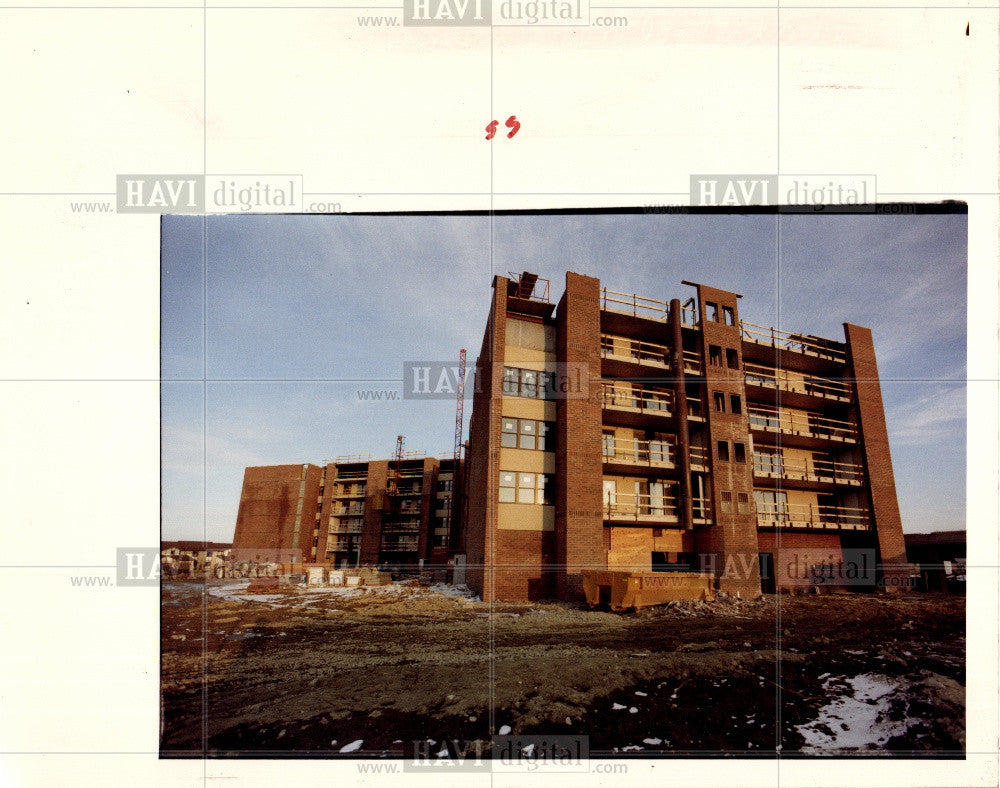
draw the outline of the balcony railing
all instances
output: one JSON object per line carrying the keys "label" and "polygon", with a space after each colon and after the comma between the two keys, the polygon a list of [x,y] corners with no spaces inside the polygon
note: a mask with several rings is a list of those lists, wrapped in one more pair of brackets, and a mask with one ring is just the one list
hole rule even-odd
{"label": "balcony railing", "polygon": [[709,463],[709,457],[707,449],[701,446],[691,445],[689,452],[690,460],[693,465],[707,466]]}
{"label": "balcony railing", "polygon": [[700,524],[712,522],[712,511],[710,498],[698,498],[696,497],[692,499],[693,520]]}
{"label": "balcony railing", "polygon": [[361,470],[359,471],[344,471],[338,472],[335,481],[337,483],[345,481],[365,481],[367,477],[367,470]]}
{"label": "balcony railing", "polygon": [[605,503],[605,515],[608,520],[631,520],[635,522],[676,521],[677,517],[677,503],[675,498],[667,494],[607,493]]}
{"label": "balcony railing", "polygon": [[415,552],[418,548],[418,540],[414,538],[412,539],[384,539],[381,548],[383,552]]}
{"label": "balcony railing", "polygon": [[353,546],[350,537],[341,537],[339,536],[328,540],[326,548],[327,552],[346,552],[355,550],[357,547],[357,543],[355,539]]}
{"label": "balcony railing", "polygon": [[685,350],[683,352],[684,368],[686,372],[700,373],[702,370],[702,362],[698,352]]}
{"label": "balcony railing", "polygon": [[330,534],[360,534],[362,531],[362,524],[352,524],[350,525],[331,525],[328,532]]}
{"label": "balcony railing", "polygon": [[366,489],[365,485],[338,485],[334,487],[333,496],[335,498],[365,497],[366,493]]}
{"label": "balcony railing", "polygon": [[851,387],[843,381],[807,376],[803,378],[789,376],[787,372],[747,362],[744,364],[746,384],[778,389],[790,392],[804,394],[842,401],[851,400]]}
{"label": "balcony railing", "polygon": [[856,442],[858,437],[857,428],[850,422],[828,418],[817,414],[797,411],[757,408],[748,408],[748,416],[751,429],[791,435],[798,435],[841,442]]}
{"label": "balcony railing", "polygon": [[845,352],[837,348],[824,344],[820,338],[783,331],[772,327],[765,327],[743,321],[739,321],[743,339],[759,344],[765,345],[785,351],[791,351],[814,357],[824,358],[841,363],[846,363],[846,356]]}
{"label": "balcony railing", "polygon": [[672,391],[667,389],[642,389],[624,385],[608,384],[602,384],[601,401],[602,407],[609,409],[650,412],[657,415],[670,416],[673,410],[674,395]]}
{"label": "balcony railing", "polygon": [[757,501],[756,506],[758,527],[807,528],[838,528],[850,530],[864,530],[869,528],[869,514],[867,509],[835,506],[821,506],[813,504],[763,503]]}
{"label": "balcony railing", "polygon": [[654,366],[665,369],[670,367],[669,353],[670,349],[664,345],[636,340],[630,338],[601,334],[601,357],[649,366]]}
{"label": "balcony railing", "polygon": [[688,396],[686,399],[689,417],[704,418],[703,401],[699,398]]}
{"label": "balcony railing", "polygon": [[352,505],[350,506],[337,507],[332,510],[332,514],[336,516],[355,515],[364,515],[364,505]]}
{"label": "balcony railing", "polygon": [[610,290],[606,288],[601,288],[601,310],[615,312],[648,319],[666,322],[669,315],[669,303],[661,300]]}
{"label": "balcony railing", "polygon": [[682,324],[696,327],[699,323],[699,316],[698,309],[693,299],[689,299],[681,308],[680,316]]}
{"label": "balcony railing", "polygon": [[644,465],[651,467],[659,467],[670,468],[674,467],[673,457],[675,448],[668,440],[649,440],[617,438],[613,440],[605,439],[603,446],[603,462],[611,464]]}
{"label": "balcony railing", "polygon": [[754,473],[758,476],[815,482],[846,484],[857,486],[863,482],[863,471],[861,467],[852,463],[847,463],[825,460],[816,460],[754,453]]}

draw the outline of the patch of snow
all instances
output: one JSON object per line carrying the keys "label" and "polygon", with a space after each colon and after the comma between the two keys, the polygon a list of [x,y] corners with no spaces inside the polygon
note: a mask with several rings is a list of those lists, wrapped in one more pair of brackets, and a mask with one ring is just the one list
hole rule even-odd
{"label": "patch of snow", "polygon": [[621,749],[622,752],[635,751],[639,751],[644,749],[643,747],[636,745],[628,745]]}
{"label": "patch of snow", "polygon": [[632,714],[634,714],[638,712],[638,708],[633,706],[629,708],[629,712]]}
{"label": "patch of snow", "polygon": [[907,720],[894,721],[887,718],[886,714],[889,710],[888,696],[899,689],[899,684],[887,676],[876,674],[862,674],[854,677],[844,677],[841,681],[831,677],[824,684],[824,688],[829,690],[834,682],[847,684],[850,689],[820,709],[816,719],[796,728],[805,740],[802,751],[812,753],[828,753],[832,751],[853,751],[877,748],[884,744],[890,737],[906,732]]}
{"label": "patch of snow", "polygon": [[623,710],[627,707],[623,705],[618,703],[614,703],[612,707],[612,710]]}
{"label": "patch of snow", "polygon": [[530,755],[533,751],[535,747],[534,742],[522,748],[522,752]]}
{"label": "patch of snow", "polygon": [[640,691],[635,691],[634,695],[642,697],[648,697],[648,694],[644,692]]}
{"label": "patch of snow", "polygon": [[360,749],[361,745],[362,745],[364,740],[360,739],[352,742],[340,748],[339,753],[347,753],[354,752]]}
{"label": "patch of snow", "polygon": [[659,738],[643,738],[643,743],[653,746],[657,746],[661,744],[663,740]]}
{"label": "patch of snow", "polygon": [[511,733],[511,727],[508,725],[503,725],[499,730],[499,735],[507,735]]}

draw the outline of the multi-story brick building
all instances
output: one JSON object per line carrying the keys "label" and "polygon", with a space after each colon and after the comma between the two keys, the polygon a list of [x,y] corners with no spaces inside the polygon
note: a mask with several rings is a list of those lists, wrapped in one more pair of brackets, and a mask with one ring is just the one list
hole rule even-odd
{"label": "multi-story brick building", "polygon": [[906,562],[872,337],[868,329],[846,323],[844,342],[761,327],[741,320],[737,294],[685,281],[695,292],[685,303],[609,291],[597,279],[569,272],[558,307],[549,302],[547,284],[532,274],[494,278],[492,304],[479,357],[467,457],[468,517],[463,530],[470,585],[486,599],[579,598],[583,569],[671,570],[686,567],[713,573],[719,590],[746,596],[810,580],[802,573],[851,563],[845,557],[866,553],[882,567]]}
{"label": "multi-story brick building", "polygon": [[345,457],[323,466],[309,464],[250,467],[245,472],[233,544],[233,557],[238,560],[274,561],[360,565],[416,565],[422,559],[431,563],[445,563],[452,539],[451,504],[455,461],[408,455],[400,460],[374,460],[358,457]]}

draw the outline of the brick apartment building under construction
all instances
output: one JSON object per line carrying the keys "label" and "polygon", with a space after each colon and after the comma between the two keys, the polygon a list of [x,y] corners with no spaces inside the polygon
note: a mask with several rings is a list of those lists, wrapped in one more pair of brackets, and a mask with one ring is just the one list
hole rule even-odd
{"label": "brick apartment building under construction", "polygon": [[741,321],[738,294],[691,283],[695,294],[683,304],[603,289],[598,279],[569,272],[557,307],[548,300],[547,283],[530,274],[494,278],[491,308],[479,357],[466,461],[467,520],[462,527],[469,585],[486,599],[580,598],[583,569],[673,570],[687,566],[713,573],[719,590],[748,596],[798,582],[800,567],[838,565],[849,551],[870,552],[881,566],[905,564],[905,551],[871,331],[845,323],[843,341],[781,331]]}
{"label": "brick apartment building under construction", "polygon": [[445,563],[452,540],[452,491],[455,461],[401,454],[394,459],[376,461],[351,456],[323,466],[309,464],[250,467],[245,470],[233,544],[233,559],[310,564],[416,566],[421,559],[434,563]]}

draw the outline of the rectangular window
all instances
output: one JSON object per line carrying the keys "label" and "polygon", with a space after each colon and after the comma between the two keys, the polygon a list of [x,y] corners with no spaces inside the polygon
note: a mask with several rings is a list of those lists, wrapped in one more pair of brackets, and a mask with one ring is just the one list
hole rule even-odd
{"label": "rectangular window", "polygon": [[726,354],[727,366],[731,369],[738,369],[739,366],[737,350],[732,348],[726,348]]}
{"label": "rectangular window", "polygon": [[724,306],[722,309],[725,324],[731,326],[735,325],[735,313],[733,308]]}
{"label": "rectangular window", "polygon": [[521,384],[521,396],[532,398],[538,398],[538,379],[539,373],[533,370],[520,370]]}
{"label": "rectangular window", "polygon": [[555,451],[555,446],[556,432],[553,424],[549,422],[541,421],[538,424],[538,439],[539,443],[538,448],[544,451]]}
{"label": "rectangular window", "polygon": [[711,302],[705,302],[705,307],[708,320],[715,322],[719,322],[720,318],[719,308],[718,304]]}
{"label": "rectangular window", "polygon": [[614,355],[614,339],[609,336],[601,336],[601,349],[602,355]]}
{"label": "rectangular window", "polygon": [[715,412],[726,413],[725,404],[725,394],[720,392],[713,392],[713,397]]}
{"label": "rectangular window", "polygon": [[730,460],[729,445],[727,441],[717,441],[717,454],[720,461],[728,462]]}
{"label": "rectangular window", "polygon": [[518,420],[511,418],[503,418],[501,421],[501,447],[514,448],[517,446]]}
{"label": "rectangular window", "polygon": [[734,461],[738,463],[746,463],[746,456],[745,445],[740,442],[734,442]]}
{"label": "rectangular window", "polygon": [[716,345],[709,345],[709,358],[710,364],[717,366],[722,366],[722,350],[720,346]]}
{"label": "rectangular window", "polygon": [[747,514],[750,512],[749,495],[744,492],[737,493],[737,509],[739,514]]}
{"label": "rectangular window", "polygon": [[721,491],[720,496],[720,510],[724,513],[732,513],[732,491]]}
{"label": "rectangular window", "polygon": [[537,425],[536,421],[524,419],[520,421],[520,429],[519,448],[533,450],[536,448],[536,439]]}
{"label": "rectangular window", "polygon": [[548,474],[537,474],[538,483],[537,498],[537,503],[544,505],[555,505],[555,490],[554,475]]}
{"label": "rectangular window", "polygon": [[535,503],[536,474],[532,473],[526,473],[522,472],[518,474],[517,503]]}
{"label": "rectangular window", "polygon": [[730,394],[730,412],[737,415],[742,414],[741,400],[740,396],[736,394]]}
{"label": "rectangular window", "polygon": [[516,501],[516,487],[517,473],[510,471],[500,471],[499,494],[498,501],[512,503]]}
{"label": "rectangular window", "polygon": [[555,373],[509,367],[504,367],[503,390],[504,395],[546,399],[554,398],[555,392]]}
{"label": "rectangular window", "polygon": [[505,367],[503,374],[503,394],[514,396],[519,396],[519,370],[515,368]]}
{"label": "rectangular window", "polygon": [[602,453],[604,457],[615,457],[615,432],[606,430],[602,432]]}
{"label": "rectangular window", "polygon": [[777,448],[772,449],[766,448],[755,448],[754,459],[754,468],[755,472],[761,475],[781,475],[783,466],[782,455],[782,450]]}

